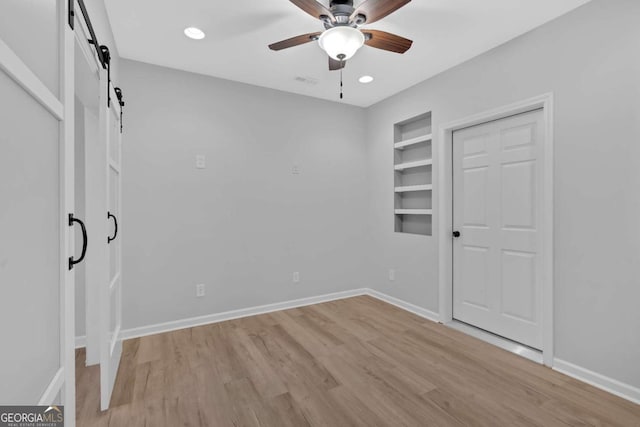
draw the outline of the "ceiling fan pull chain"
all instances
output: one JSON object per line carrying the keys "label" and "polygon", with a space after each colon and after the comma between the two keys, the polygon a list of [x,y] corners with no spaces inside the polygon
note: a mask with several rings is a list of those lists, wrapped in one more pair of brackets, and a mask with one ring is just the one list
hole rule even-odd
{"label": "ceiling fan pull chain", "polygon": [[339,55],[340,61],[340,99],[343,99],[343,79],[344,61],[344,55]]}
{"label": "ceiling fan pull chain", "polygon": [[340,99],[343,99],[343,70],[341,67],[340,74]]}

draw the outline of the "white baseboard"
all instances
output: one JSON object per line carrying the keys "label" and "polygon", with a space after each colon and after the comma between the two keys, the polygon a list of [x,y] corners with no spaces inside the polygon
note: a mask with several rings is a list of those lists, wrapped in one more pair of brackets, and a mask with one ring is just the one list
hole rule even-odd
{"label": "white baseboard", "polygon": [[584,368],[563,360],[555,358],[554,360],[553,369],[559,372],[581,381],[635,403],[640,404],[640,388],[635,387]]}
{"label": "white baseboard", "polygon": [[277,303],[219,313],[174,321],[153,325],[123,330],[121,336],[124,340],[162,333],[220,322],[230,320],[267,313],[321,303],[368,294],[368,289],[357,289],[353,290],[340,292]]}
{"label": "white baseboard", "polygon": [[75,348],[77,349],[86,347],[86,336],[77,336],[75,339]]}
{"label": "white baseboard", "polygon": [[393,305],[403,309],[424,318],[432,321],[438,323],[440,318],[439,314],[429,310],[412,304],[372,289],[366,289],[368,295]]}
{"label": "white baseboard", "polygon": [[[219,313],[123,330],[121,336],[123,340],[141,337],[230,320],[277,311],[300,307],[363,295],[367,295],[388,303],[429,320],[438,323],[440,319],[439,314],[430,310],[418,306],[369,288],[362,288],[353,290],[334,293],[271,304]],[[556,358],[554,362],[553,369],[630,401],[640,404],[640,389],[570,363]],[[76,348],[84,347],[86,343],[86,337],[76,337]]]}
{"label": "white baseboard", "polygon": [[55,399],[60,393],[64,384],[65,378],[64,372],[64,368],[60,368],[53,377],[51,381],[48,385],[46,389],[43,393],[39,401],[38,405],[44,406],[48,406],[54,403]]}

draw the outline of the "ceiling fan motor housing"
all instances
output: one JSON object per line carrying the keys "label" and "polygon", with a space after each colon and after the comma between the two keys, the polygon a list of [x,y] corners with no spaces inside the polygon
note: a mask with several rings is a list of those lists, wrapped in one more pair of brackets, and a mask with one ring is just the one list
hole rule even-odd
{"label": "ceiling fan motor housing", "polygon": [[353,7],[353,0],[331,0],[330,3],[330,7],[332,8],[336,5],[348,5],[352,7]]}
{"label": "ceiling fan motor housing", "polygon": [[353,0],[332,0],[330,4],[330,8],[332,13],[336,19],[336,23],[334,24],[341,25],[350,25],[350,18],[355,9],[354,10],[353,4]]}

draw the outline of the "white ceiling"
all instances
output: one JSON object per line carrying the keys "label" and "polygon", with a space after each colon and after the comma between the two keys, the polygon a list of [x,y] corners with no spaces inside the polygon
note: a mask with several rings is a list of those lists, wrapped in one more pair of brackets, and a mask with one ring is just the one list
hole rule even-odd
{"label": "white ceiling", "polygon": [[[105,2],[120,55],[126,58],[338,102],[339,72],[328,72],[327,57],[315,42],[278,52],[267,49],[268,44],[297,35],[322,30],[322,24],[286,0],[110,0]],[[391,32],[414,40],[413,46],[404,56],[364,46],[349,62],[345,70],[345,103],[366,107],[507,41],[588,2],[584,0],[415,0],[381,21],[363,27]],[[195,26],[204,30],[207,36],[203,41],[193,41],[183,35],[184,27]],[[364,74],[374,75],[375,81],[366,86],[356,80]],[[317,82],[313,84],[298,81],[297,76]],[[327,6],[330,0],[321,0]]]}

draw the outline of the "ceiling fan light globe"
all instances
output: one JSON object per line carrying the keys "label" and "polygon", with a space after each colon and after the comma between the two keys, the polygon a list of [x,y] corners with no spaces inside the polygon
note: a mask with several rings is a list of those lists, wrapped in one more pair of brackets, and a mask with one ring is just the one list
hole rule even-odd
{"label": "ceiling fan light globe", "polygon": [[318,41],[321,48],[332,58],[339,61],[343,60],[347,60],[354,56],[357,51],[364,45],[365,38],[362,32],[355,28],[347,26],[339,26],[327,30],[323,32]]}

